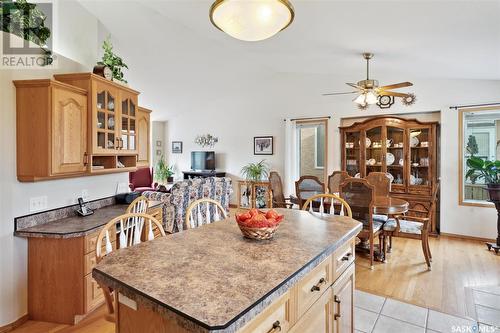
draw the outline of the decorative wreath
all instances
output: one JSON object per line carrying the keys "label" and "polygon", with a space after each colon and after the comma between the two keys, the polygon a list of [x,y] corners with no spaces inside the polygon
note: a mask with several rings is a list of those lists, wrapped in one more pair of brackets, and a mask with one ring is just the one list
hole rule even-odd
{"label": "decorative wreath", "polygon": [[412,93],[408,93],[406,97],[402,97],[401,100],[402,104],[406,106],[410,106],[414,104],[416,101],[416,95]]}

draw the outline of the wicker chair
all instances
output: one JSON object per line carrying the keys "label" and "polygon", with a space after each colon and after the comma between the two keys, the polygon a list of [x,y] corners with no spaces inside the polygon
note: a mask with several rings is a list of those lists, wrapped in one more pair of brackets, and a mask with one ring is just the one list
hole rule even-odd
{"label": "wicker chair", "polygon": [[290,202],[290,198],[285,198],[282,184],[282,180],[279,174],[275,171],[271,171],[269,174],[269,182],[271,187],[272,197],[272,206],[276,208],[292,208],[293,204]]}
{"label": "wicker chair", "polygon": [[339,193],[340,191],[340,184],[346,179],[350,177],[348,173],[345,171],[334,171],[328,178],[328,193],[333,194]]}
{"label": "wicker chair", "polygon": [[374,266],[374,241],[377,236],[379,239],[379,244],[382,244],[383,228],[383,223],[378,221],[373,221],[373,205],[375,194],[375,188],[364,179],[354,178],[347,178],[340,186],[340,197],[344,199],[350,207],[352,212],[352,217],[362,223],[363,223],[363,228],[358,237],[361,239],[369,239],[370,267],[372,270]]}

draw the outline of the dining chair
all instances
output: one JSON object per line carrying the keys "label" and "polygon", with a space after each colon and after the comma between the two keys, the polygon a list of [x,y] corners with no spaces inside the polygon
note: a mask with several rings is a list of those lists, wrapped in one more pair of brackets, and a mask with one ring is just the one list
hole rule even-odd
{"label": "dining chair", "polygon": [[126,213],[146,213],[147,210],[149,205],[149,199],[142,195],[132,201],[129,205],[126,211]]}
{"label": "dining chair", "polygon": [[[313,196],[306,200],[306,201],[302,207],[302,210],[307,210],[310,212],[314,212],[313,202],[320,201],[319,208],[319,213],[324,215],[325,211],[325,207],[326,205],[327,214],[345,216],[352,217],[352,212],[350,207],[346,201],[339,196],[335,194],[331,194],[318,194]],[[341,206],[338,210],[338,214],[336,214],[335,206]]]}
{"label": "dining chair", "polygon": [[386,238],[399,237],[413,239],[419,239],[422,243],[422,249],[428,270],[431,270],[432,255],[429,244],[429,232],[430,226],[437,203],[439,187],[439,182],[435,187],[432,198],[430,207],[428,211],[409,209],[408,212],[403,215],[398,215],[388,220],[383,227],[384,233],[384,238],[383,243],[384,249],[384,253],[386,253],[387,242]]}
{"label": "dining chair", "polygon": [[381,249],[382,239],[383,223],[378,221],[373,221],[373,206],[375,195],[375,187],[368,183],[367,179],[355,178],[347,178],[340,186],[340,197],[346,201],[352,212],[352,218],[364,224],[361,232],[357,235],[361,239],[367,239],[369,242],[370,264],[370,268],[374,269],[374,241],[377,236],[379,239],[379,246]]}
{"label": "dining chair", "polygon": [[295,182],[295,187],[297,200],[299,204],[299,207],[302,207],[305,201],[309,198],[317,194],[321,194],[325,193],[325,184],[320,181],[318,177],[314,176],[301,176],[298,181]]}
{"label": "dining chair", "polygon": [[279,174],[275,171],[271,171],[269,174],[269,181],[271,189],[270,193],[272,198],[272,206],[278,208],[292,208],[293,204],[290,200],[290,198],[285,198],[282,184],[282,180]]}
{"label": "dining chair", "polygon": [[375,188],[375,196],[389,196],[391,188],[391,180],[387,175],[385,172],[370,172],[365,178],[368,182],[370,184],[374,186]]}
{"label": "dining chair", "polygon": [[329,176],[328,177],[328,193],[335,194],[339,193],[340,184],[346,179],[350,177],[348,173],[345,171],[335,171]]}
{"label": "dining chair", "polygon": [[[97,238],[95,254],[96,254],[96,263],[98,263],[107,255],[115,250],[115,249],[111,241],[111,234],[114,233],[118,234],[120,249],[132,246],[141,243],[141,235],[146,224],[148,229],[147,238],[148,241],[154,239],[153,224],[158,228],[162,237],[165,237],[165,232],[160,222],[151,216],[143,213],[128,213],[114,218],[106,224],[100,232]],[[113,299],[111,295],[113,290],[103,285],[100,285],[104,295],[108,310],[108,311],[111,316],[114,312]]]}
{"label": "dining chair", "polygon": [[186,229],[198,227],[204,224],[210,224],[210,223],[225,219],[227,218],[227,213],[224,209],[220,203],[212,199],[207,198],[203,198],[195,201],[190,204],[187,210],[185,219]]}

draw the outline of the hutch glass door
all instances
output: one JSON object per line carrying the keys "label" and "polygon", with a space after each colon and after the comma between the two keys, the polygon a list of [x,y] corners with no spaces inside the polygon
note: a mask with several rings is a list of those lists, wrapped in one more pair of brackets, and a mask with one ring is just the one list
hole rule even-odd
{"label": "hutch glass door", "polygon": [[387,172],[391,174],[394,178],[391,188],[392,192],[406,192],[404,187],[406,183],[405,170],[406,165],[405,160],[405,130],[402,128],[388,126],[387,131],[386,150],[387,148],[386,159]]}
{"label": "hutch glass door", "polygon": [[361,141],[360,131],[356,132],[346,132],[344,140],[345,140],[345,169],[352,178],[357,174],[361,172],[361,144],[360,139]]}
{"label": "hutch glass door", "polygon": [[430,150],[431,146],[430,139],[430,128],[411,128],[409,132],[410,166],[410,176],[409,183],[410,187],[419,187],[423,186],[427,187],[431,185],[430,162]]}
{"label": "hutch glass door", "polygon": [[383,138],[383,134],[382,127],[374,127],[366,131],[365,147],[366,165],[366,170],[364,176],[365,176],[372,172],[382,172],[383,162],[383,146],[382,142]]}

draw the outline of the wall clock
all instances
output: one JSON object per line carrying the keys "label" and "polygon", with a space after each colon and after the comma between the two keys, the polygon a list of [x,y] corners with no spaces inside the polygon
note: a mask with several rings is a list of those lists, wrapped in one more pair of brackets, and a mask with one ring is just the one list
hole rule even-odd
{"label": "wall clock", "polygon": [[380,95],[378,96],[377,105],[382,109],[387,109],[391,107],[394,103],[394,97],[392,96],[384,95]]}

